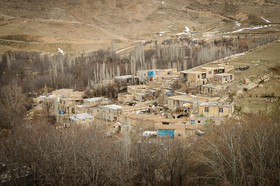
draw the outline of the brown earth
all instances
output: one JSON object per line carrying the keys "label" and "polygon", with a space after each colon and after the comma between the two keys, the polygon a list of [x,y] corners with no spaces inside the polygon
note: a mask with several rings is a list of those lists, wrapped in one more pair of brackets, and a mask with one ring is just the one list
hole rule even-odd
{"label": "brown earth", "polygon": [[[239,29],[235,22],[236,20],[240,20],[241,26],[245,28],[255,25],[261,25],[268,24],[261,18],[262,16],[275,24],[271,27],[255,30],[251,32],[264,33],[268,32],[279,34],[280,3],[272,1],[246,1],[232,1],[220,0],[216,1],[200,0],[143,0],[139,1],[135,0],[97,0],[93,1],[85,0],[78,1],[68,0],[63,0],[59,1],[49,0],[42,1],[36,0],[23,1],[15,0],[1,0],[0,5],[0,50],[3,51],[16,49],[25,50],[36,50],[50,52],[56,52],[58,47],[62,48],[65,52],[83,52],[109,48],[114,41],[116,50],[134,45],[137,40],[148,40],[174,37],[178,33],[185,31],[185,26],[189,27],[192,32],[196,32],[194,37],[208,37],[213,35],[222,34]],[[23,34],[27,40],[13,40],[10,36],[22,36]],[[206,35],[205,32],[212,32]]]}
{"label": "brown earth", "polygon": [[235,81],[230,84],[231,89],[238,91],[237,86],[243,84],[245,79],[249,79],[249,82],[255,82],[256,80],[266,76],[269,77],[266,81],[261,81],[257,87],[240,95],[236,97],[234,101],[237,108],[240,107],[241,109],[241,113],[264,113],[268,114],[270,113],[274,114],[276,113],[280,113],[280,53],[280,40],[263,46],[258,47],[248,52],[244,55],[225,61],[227,63],[234,66],[236,68],[242,66],[250,66],[251,68],[240,72],[232,71],[235,75]]}

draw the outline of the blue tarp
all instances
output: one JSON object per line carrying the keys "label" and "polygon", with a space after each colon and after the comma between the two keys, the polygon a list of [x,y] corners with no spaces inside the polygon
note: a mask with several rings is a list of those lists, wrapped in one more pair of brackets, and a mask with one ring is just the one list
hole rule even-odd
{"label": "blue tarp", "polygon": [[59,110],[59,114],[64,114],[66,112],[63,110]]}
{"label": "blue tarp", "polygon": [[174,137],[174,129],[158,129],[158,135],[163,136],[167,136]]}
{"label": "blue tarp", "polygon": [[152,71],[148,71],[147,74],[148,77],[150,77],[154,75],[154,72]]}
{"label": "blue tarp", "polygon": [[167,92],[166,91],[165,95],[169,96],[173,95],[173,92],[171,91]]}

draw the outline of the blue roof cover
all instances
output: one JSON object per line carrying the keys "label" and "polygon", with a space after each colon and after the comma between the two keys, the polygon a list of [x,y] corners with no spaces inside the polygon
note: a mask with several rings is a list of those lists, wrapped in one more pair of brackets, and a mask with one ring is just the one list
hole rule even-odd
{"label": "blue roof cover", "polygon": [[148,78],[149,77],[154,75],[154,72],[152,71],[148,71],[147,74]]}
{"label": "blue roof cover", "polygon": [[158,129],[158,135],[163,136],[167,136],[174,137],[174,129]]}

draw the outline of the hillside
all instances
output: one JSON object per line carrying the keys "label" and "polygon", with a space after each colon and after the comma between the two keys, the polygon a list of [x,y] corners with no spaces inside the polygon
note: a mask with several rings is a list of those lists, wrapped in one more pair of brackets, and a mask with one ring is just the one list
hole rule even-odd
{"label": "hillside", "polygon": [[[149,40],[154,39],[169,38],[177,36],[195,34],[195,37],[203,37],[207,38],[213,35],[226,34],[246,32],[259,33],[275,33],[279,34],[280,2],[271,0],[269,1],[227,1],[221,0],[217,1],[197,0],[146,0],[138,1],[134,0],[130,1],[126,0],[97,0],[93,1],[83,0],[78,1],[70,0],[57,1],[51,0],[44,1],[32,0],[21,2],[17,0],[10,0],[6,1],[0,1],[0,50],[2,51],[18,49],[56,52],[58,46],[68,52],[83,52],[109,48],[114,41],[116,49],[120,49],[132,45],[139,40]],[[266,25],[264,28],[260,27]]]}

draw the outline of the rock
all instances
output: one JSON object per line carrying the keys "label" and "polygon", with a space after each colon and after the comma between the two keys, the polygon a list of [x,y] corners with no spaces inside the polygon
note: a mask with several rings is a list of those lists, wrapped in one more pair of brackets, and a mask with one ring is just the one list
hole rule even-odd
{"label": "rock", "polygon": [[238,96],[242,94],[243,94],[243,90],[239,90],[236,92],[236,96]]}
{"label": "rock", "polygon": [[257,87],[259,85],[255,83],[250,83],[246,86],[244,87],[248,90],[251,90]]}

